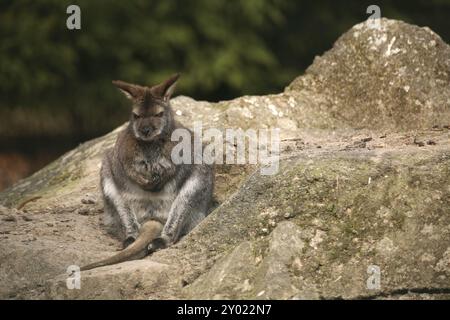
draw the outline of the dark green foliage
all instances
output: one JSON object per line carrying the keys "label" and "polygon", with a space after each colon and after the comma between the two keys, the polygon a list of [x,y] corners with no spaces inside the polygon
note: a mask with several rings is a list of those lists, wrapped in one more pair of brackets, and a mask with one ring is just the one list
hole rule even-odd
{"label": "dark green foliage", "polygon": [[[330,48],[337,37],[356,23],[367,19],[366,9],[370,1],[304,1],[270,0],[220,1],[209,0],[165,1],[47,0],[1,0],[0,5],[0,135],[47,134],[78,132],[90,134],[105,132],[125,119],[127,112],[126,103],[111,85],[111,80],[117,79],[144,84],[153,84],[178,71],[182,73],[178,93],[190,95],[198,99],[221,100],[245,94],[260,94],[280,91],[309,65],[315,56]],[[450,0],[416,1],[401,2],[390,1],[378,2],[384,16],[401,19],[421,25],[427,25],[443,36],[448,43]],[[82,30],[71,31],[66,28],[66,7],[75,3],[81,7]]]}

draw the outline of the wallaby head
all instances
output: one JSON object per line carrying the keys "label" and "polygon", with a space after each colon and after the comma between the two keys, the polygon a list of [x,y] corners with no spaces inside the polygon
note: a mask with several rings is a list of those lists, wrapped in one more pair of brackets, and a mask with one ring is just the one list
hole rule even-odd
{"label": "wallaby head", "polygon": [[180,74],[175,74],[160,84],[150,87],[127,83],[119,80],[113,81],[113,84],[123,92],[125,96],[131,100],[133,104],[130,120],[130,125],[133,131],[135,138],[142,141],[152,141],[166,136],[170,133],[173,123],[173,114],[169,102],[170,98],[174,91],[176,83]]}

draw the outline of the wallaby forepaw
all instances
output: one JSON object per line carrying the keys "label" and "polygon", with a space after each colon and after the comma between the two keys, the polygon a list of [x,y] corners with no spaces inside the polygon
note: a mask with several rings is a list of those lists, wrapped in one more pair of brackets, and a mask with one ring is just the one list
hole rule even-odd
{"label": "wallaby forepaw", "polygon": [[123,249],[127,248],[127,247],[133,243],[136,239],[135,237],[130,236],[128,237],[123,241],[122,246],[123,244]]}
{"label": "wallaby forepaw", "polygon": [[148,248],[148,252],[149,254],[165,248],[169,245],[168,244],[167,241],[163,238],[161,237],[157,237],[159,238],[155,238],[149,245]]}

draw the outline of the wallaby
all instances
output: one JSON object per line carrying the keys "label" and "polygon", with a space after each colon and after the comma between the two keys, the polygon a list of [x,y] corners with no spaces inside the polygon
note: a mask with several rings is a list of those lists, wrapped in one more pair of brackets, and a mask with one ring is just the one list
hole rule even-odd
{"label": "wallaby", "polygon": [[212,199],[214,180],[213,166],[205,164],[194,164],[194,149],[191,150],[192,162],[176,164],[172,161],[171,152],[176,143],[171,140],[172,131],[179,128],[188,130],[175,120],[170,103],[170,98],[180,75],[176,74],[160,84],[152,87],[141,86],[120,81],[112,81],[133,103],[132,112],[128,126],[119,134],[114,147],[106,152],[102,162],[101,173],[101,189],[105,208],[104,223],[111,232],[123,239],[124,250],[110,258],[86,266],[80,269],[85,270],[143,257],[155,251],[170,246],[190,231],[203,219],[208,215]]}

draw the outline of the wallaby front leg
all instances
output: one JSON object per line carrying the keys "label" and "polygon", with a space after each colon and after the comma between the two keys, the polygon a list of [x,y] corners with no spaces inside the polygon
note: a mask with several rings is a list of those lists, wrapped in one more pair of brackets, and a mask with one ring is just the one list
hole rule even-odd
{"label": "wallaby front leg", "polygon": [[135,241],[139,234],[140,226],[135,216],[131,211],[130,208],[119,201],[115,202],[116,209],[123,227],[124,228],[125,238],[123,242],[123,246],[126,247]]}
{"label": "wallaby front leg", "polygon": [[[135,216],[131,211],[128,205],[124,201],[120,193],[113,180],[109,178],[103,178],[102,181],[102,188],[103,194],[105,198],[108,202],[115,210],[119,218],[122,227],[125,235],[124,247],[130,244],[137,238],[139,231],[140,227]],[[107,208],[105,205],[105,211]]]}
{"label": "wallaby front leg", "polygon": [[181,231],[183,227],[185,218],[187,214],[189,214],[189,206],[186,202],[187,199],[182,197],[181,194],[179,194],[172,205],[169,215],[168,219],[164,227],[160,237],[154,239],[147,249],[149,253],[165,248],[169,246],[178,240]]}
{"label": "wallaby front leg", "polygon": [[182,234],[188,232],[202,220],[205,216],[209,198],[206,194],[208,188],[208,184],[202,181],[197,175],[189,178],[181,189],[172,205],[166,222],[160,237],[155,239],[149,246],[148,250],[150,253],[170,246],[178,240]]}

